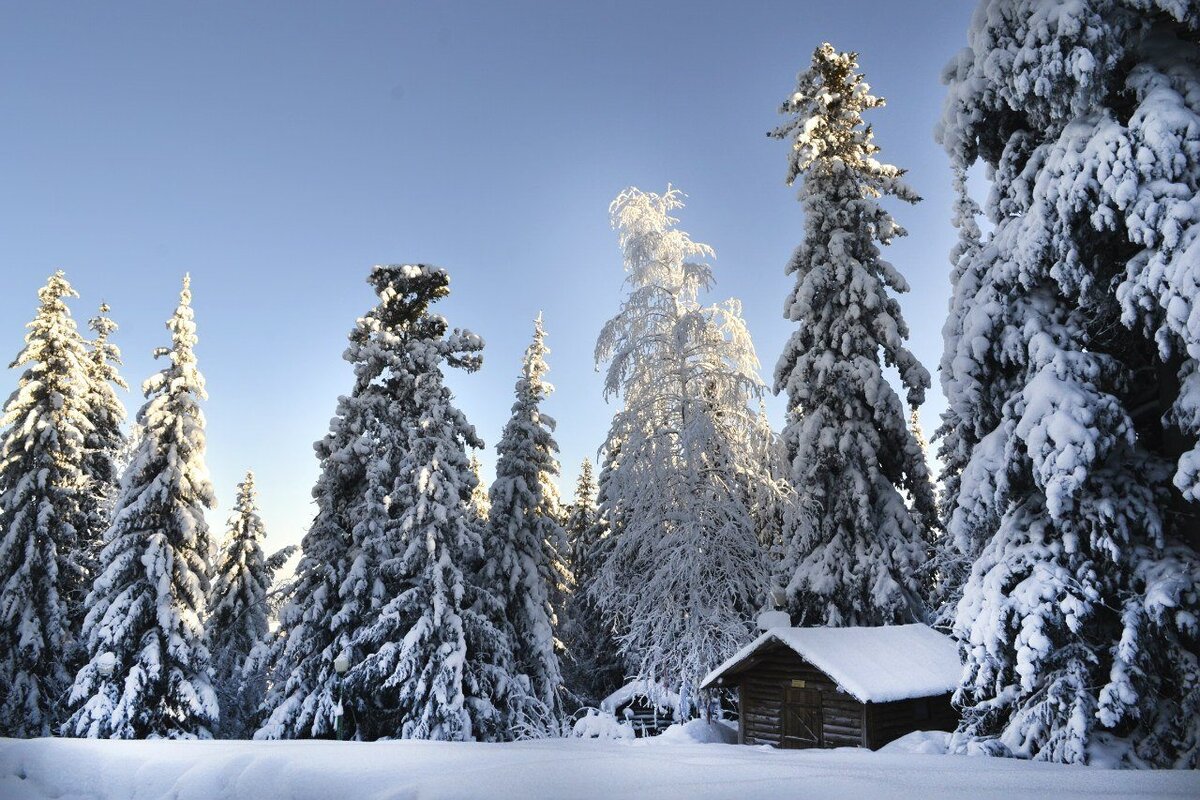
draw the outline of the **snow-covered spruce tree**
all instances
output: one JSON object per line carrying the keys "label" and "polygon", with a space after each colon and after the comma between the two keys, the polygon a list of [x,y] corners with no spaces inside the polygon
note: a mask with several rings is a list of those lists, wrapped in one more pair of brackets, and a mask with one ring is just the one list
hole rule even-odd
{"label": "snow-covered spruce tree", "polygon": [[386,475],[390,514],[379,533],[380,577],[386,603],[369,625],[358,631],[351,645],[361,657],[351,669],[346,685],[362,704],[366,736],[448,740],[505,738],[508,709],[528,694],[511,672],[511,645],[505,632],[503,604],[478,580],[476,570],[484,555],[469,503],[476,481],[468,462],[467,448],[483,446],[443,382],[442,364],[475,372],[481,364],[482,339],[467,330],[449,330],[445,318],[428,312],[429,303],[449,293],[449,276],[444,270],[424,265],[376,266],[371,278],[386,305],[398,298],[417,312],[408,324],[391,330],[389,373],[408,388],[410,418],[403,427],[399,466]]}
{"label": "snow-covered spruce tree", "polygon": [[243,739],[252,736],[257,727],[259,708],[265,694],[267,678],[262,660],[251,655],[267,641],[269,630],[269,592],[276,572],[297,548],[290,545],[267,558],[260,546],[266,534],[258,509],[253,471],[248,471],[243,481],[238,484],[236,501],[220,551],[209,596],[206,626],[214,670],[214,683],[220,707],[219,737],[227,739]]}
{"label": "snow-covered spruce tree", "polygon": [[[1005,380],[996,362],[993,374],[986,376],[977,370],[974,376],[985,380],[962,389],[972,392],[973,402],[989,401],[988,420],[980,420],[978,415],[982,408],[978,405],[972,419],[959,417],[960,404],[950,403],[943,413],[935,435],[941,467],[938,511],[940,527],[929,566],[933,576],[932,616],[938,627],[950,627],[971,565],[978,554],[979,545],[995,528],[999,519],[989,506],[970,526],[976,533],[968,539],[957,538],[950,533],[950,520],[958,501],[959,489],[973,449],[979,440],[977,429],[990,430],[999,419],[999,405],[980,392],[980,387]],[[947,397],[963,396],[958,386],[954,361],[966,311],[979,285],[978,252],[983,238],[977,220],[982,211],[968,192],[966,167],[958,165],[953,168],[954,208],[952,223],[958,231],[958,239],[950,254],[952,293],[942,335],[946,344],[938,369],[943,390]]]}
{"label": "snow-covered spruce tree", "polygon": [[101,555],[101,570],[88,597],[84,631],[90,660],[78,672],[68,700],[74,712],[63,728],[67,735],[106,738],[210,738],[218,713],[217,699],[210,682],[210,659],[203,627],[213,551],[204,512],[216,504],[204,462],[204,417],[199,403],[207,396],[193,349],[197,341],[189,279],[185,275],[179,305],[168,323],[173,345],[154,352],[170,362],[142,386],[147,399],[136,417],[143,429],[140,444],[123,478]]}
{"label": "snow-covered spruce tree", "polygon": [[770,484],[770,477],[749,441],[758,434],[757,416],[750,406],[761,396],[758,362],[736,301],[701,308],[696,296],[711,283],[711,268],[695,259],[713,255],[711,249],[676,229],[672,211],[682,206],[679,192],[670,188],[662,196],[628,188],[612,203],[611,212],[623,252],[629,292],[618,314],[605,325],[596,347],[597,363],[608,362],[605,396],[620,395],[624,403],[609,429],[601,511],[613,531],[602,546],[602,561],[590,591],[616,632],[622,651],[634,673],[686,689],[745,641],[766,588],[765,565],[746,486]]}
{"label": "snow-covered spruce tree", "polygon": [[89,319],[88,326],[95,336],[88,344],[89,407],[88,416],[92,425],[87,437],[84,464],[85,471],[93,485],[89,511],[101,536],[108,527],[109,514],[115,501],[120,481],[120,455],[126,446],[126,437],[122,429],[126,416],[125,408],[114,387],[128,390],[128,385],[118,371],[122,363],[120,349],[109,339],[119,326],[108,316],[111,307],[103,303],[99,307],[97,315]]}
{"label": "snow-covered spruce tree", "polygon": [[[554,388],[544,377],[548,369],[544,330],[540,313],[535,322],[533,340],[524,353],[522,370],[515,387],[515,401],[497,447],[496,475],[489,492],[490,508],[489,523],[483,540],[484,560],[479,576],[503,605],[511,639],[514,668],[529,679],[531,692],[541,705],[539,718],[530,722],[556,731],[564,716],[563,680],[555,644],[557,622],[551,600],[556,582],[554,563],[564,534],[558,519],[558,497],[553,482],[559,472],[558,447],[553,436],[556,421],[541,410],[541,404]],[[512,710],[518,717],[526,711],[516,707]]]}
{"label": "snow-covered spruce tree", "polygon": [[960,170],[982,160],[993,183],[986,210],[994,230],[955,272],[954,305],[960,317],[948,327],[945,383],[954,423],[967,445],[948,530],[964,553],[976,553],[954,625],[966,658],[961,732],[995,749],[1044,760],[1087,763],[1099,746],[1109,755],[1123,743],[1128,764],[1196,767],[1200,761],[1200,560],[1197,556],[1197,431],[1200,427],[1200,328],[1196,327],[1200,277],[1200,6],[1169,0],[1082,0],[1068,3],[996,0],[979,5],[967,47],[945,72],[950,87],[939,137]]}
{"label": "snow-covered spruce tree", "polygon": [[487,487],[483,480],[482,471],[482,465],[477,455],[472,453],[469,460],[470,469],[477,483],[475,489],[473,489],[470,501],[470,507],[477,523],[482,526],[486,525],[490,512],[490,504]]}
{"label": "snow-covered spruce tree", "polygon": [[[367,739],[385,735],[419,738],[498,738],[504,694],[512,681],[505,667],[509,644],[495,621],[503,619],[498,602],[463,576],[463,565],[481,559],[479,532],[467,503],[476,484],[464,448],[483,446],[452,402],[441,372],[441,363],[473,371],[479,367],[482,342],[472,333],[449,329],[444,319],[427,311],[430,303],[449,294],[449,280],[445,271],[421,265],[375,266],[368,279],[380,302],[357,322],[344,357],[355,366],[355,386],[350,396],[340,398],[330,433],[315,446],[323,468],[314,492],[319,512],[302,543],[303,554],[269,654],[273,683],[263,707],[270,713],[256,738],[332,736],[343,708],[353,736]],[[333,664],[342,655],[353,665],[344,682],[344,703]]]}
{"label": "snow-covered spruce tree", "polygon": [[[928,519],[910,503],[910,510],[916,523],[925,534],[923,563],[919,572],[921,591],[927,610],[927,621],[945,629],[949,627],[948,619],[939,616],[939,591],[942,584],[939,578],[939,570],[950,564],[943,554],[947,549],[948,541],[941,524],[940,518],[935,518],[935,524],[927,525]],[[929,443],[920,420],[920,412],[918,408],[911,408],[909,415],[909,431],[920,453],[920,457],[928,470],[931,464],[929,454]]]}
{"label": "snow-covered spruce tree", "polygon": [[789,118],[770,135],[791,141],[787,182],[802,181],[798,194],[805,216],[805,237],[786,268],[796,279],[785,305],[785,317],[797,324],[775,368],[775,392],[786,392],[788,415],[782,435],[788,449],[793,489],[813,514],[786,533],[781,579],[787,583],[790,613],[798,624],[843,626],[899,623],[925,619],[926,611],[919,572],[924,560],[927,531],[935,525],[934,497],[923,455],[907,427],[904,406],[884,376],[884,364],[896,367],[910,407],[920,407],[930,376],[904,344],[908,333],[895,293],[908,291],[906,280],[880,253],[879,245],[906,233],[878,203],[882,195],[917,203],[918,196],[901,180],[903,170],[878,162],[871,129],[862,122],[862,112],[882,106],[857,70],[857,55],[823,44],[815,50],[810,68],[799,75],[797,88],[780,109]]}
{"label": "snow-covered spruce tree", "polygon": [[557,536],[544,542],[545,555],[550,567],[549,599],[554,618],[556,619],[554,645],[560,664],[565,654],[565,646],[557,631],[565,619],[566,605],[570,596],[575,590],[575,578],[570,569],[570,545],[566,528],[566,524],[569,511],[567,504],[563,503],[554,480],[547,480],[542,489],[545,513],[557,523],[550,531]]}
{"label": "snow-covered spruce tree", "polygon": [[[109,305],[101,303],[97,314],[87,322],[95,337],[88,343],[88,358],[85,364],[88,377],[88,388],[86,416],[89,422],[84,444],[83,469],[87,486],[81,497],[81,512],[85,520],[76,549],[80,572],[86,577],[72,597],[67,598],[72,631],[80,632],[86,609],[84,602],[98,571],[99,555],[103,545],[103,536],[109,527],[111,511],[116,498],[122,471],[121,455],[128,445],[121,427],[126,417],[125,409],[114,388],[129,389],[119,372],[121,351],[109,338],[119,327],[108,315]],[[74,670],[82,665],[84,642],[78,641],[80,662],[72,664]]]}
{"label": "snow-covered spruce tree", "polygon": [[322,470],[313,491],[318,513],[302,541],[302,557],[280,612],[280,627],[271,644],[268,660],[272,684],[263,706],[268,715],[255,738],[331,737],[336,731],[340,711],[356,704],[354,696],[341,700],[344,689],[334,669],[334,660],[354,654],[353,637],[373,622],[386,599],[379,572],[381,560],[390,557],[386,537],[392,526],[390,484],[401,468],[414,411],[411,358],[405,346],[415,327],[426,317],[429,301],[440,296],[432,286],[402,288],[384,268],[375,268],[368,278],[380,302],[355,323],[343,358],[353,365],[355,378],[351,394],[339,398],[329,433],[314,445]]}
{"label": "snow-covered spruce tree", "polygon": [[[358,514],[373,436],[364,424],[370,402],[361,402],[361,392],[372,384],[357,368],[355,394],[340,397],[329,434],[314,445],[322,470],[312,493],[319,511],[301,541],[301,556],[295,575],[280,603],[278,628],[271,638],[264,657],[269,685],[260,710],[264,721],[253,737],[257,739],[330,738],[335,734],[342,703],[333,661],[350,650],[350,639],[365,620],[371,600],[364,605],[358,596],[374,585],[351,533]],[[345,357],[358,368],[362,366],[353,332]],[[370,315],[359,320],[359,326],[371,324]]]}
{"label": "snow-covered spruce tree", "polygon": [[583,706],[598,707],[601,700],[622,685],[625,672],[611,626],[606,622],[590,589],[594,583],[600,555],[600,543],[606,532],[597,504],[598,488],[591,461],[584,458],[576,485],[576,490],[565,527],[568,540],[569,567],[573,577],[573,586],[566,603],[561,637],[565,646],[563,665],[564,680],[568,691]]}
{"label": "snow-covered spruce tree", "polygon": [[38,292],[40,307],[28,327],[24,347],[10,366],[26,368],[5,406],[2,423],[6,427],[0,445],[0,736],[23,737],[48,735],[57,723],[62,694],[71,682],[63,660],[71,638],[67,602],[84,576],[77,554],[79,530],[84,524],[82,496],[89,490],[82,468],[89,425],[87,417],[87,355],[64,298],[77,296],[60,270]]}

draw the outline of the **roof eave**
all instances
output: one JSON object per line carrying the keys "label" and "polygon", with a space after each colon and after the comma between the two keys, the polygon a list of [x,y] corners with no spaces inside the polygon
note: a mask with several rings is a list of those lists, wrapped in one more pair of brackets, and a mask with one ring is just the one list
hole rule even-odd
{"label": "roof eave", "polygon": [[699,687],[701,689],[707,689],[721,682],[726,676],[740,672],[748,662],[752,660],[761,648],[769,641],[773,640],[791,649],[787,642],[774,634],[773,629],[764,632],[757,638],[728,660],[708,673],[702,681]]}

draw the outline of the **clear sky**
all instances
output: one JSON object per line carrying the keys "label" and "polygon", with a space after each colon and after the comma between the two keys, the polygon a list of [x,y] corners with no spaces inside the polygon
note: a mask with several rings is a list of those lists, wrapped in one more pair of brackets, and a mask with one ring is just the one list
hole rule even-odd
{"label": "clear sky", "polygon": [[[545,409],[556,418],[568,497],[582,457],[595,455],[611,416],[592,357],[596,334],[620,302],[622,265],[606,207],[626,185],[659,192],[670,182],[689,194],[680,227],[717,249],[715,300],[740,297],[768,380],[791,326],[780,316],[790,281],[782,271],[803,230],[800,208],[785,180],[786,144],[765,137],[817,44],[857,50],[871,87],[889,103],[871,116],[884,159],[906,168],[923,204],[893,209],[911,234],[886,254],[913,285],[902,301],[916,354],[935,372],[948,293],[948,252],[952,242],[948,162],[931,135],[942,104],[941,68],[964,43],[973,3],[954,0],[757,2],[266,2],[26,3],[0,2],[0,246],[0,358],[15,356],[47,275],[61,267],[82,296],[72,307],[81,326],[102,299],[111,305],[132,391],[123,397],[132,414],[142,401],[138,386],[156,367],[149,352],[169,340],[165,328],[184,272],[192,273],[200,366],[208,381],[208,463],[221,504],[209,522],[220,533],[242,471],[256,469],[271,547],[298,542],[314,512],[309,492],[318,470],[310,445],[325,433],[338,396],[350,388],[349,366],[340,359],[348,330],[374,299],[363,278],[374,263],[427,262],[449,269],[454,294],[439,307],[452,324],[473,329],[488,342],[482,372],[450,377],[460,404],[490,447],[484,458],[489,475],[533,317],[544,310],[555,392]],[[945,404],[936,385],[922,413],[929,432]],[[778,426],[783,404],[774,397],[768,406]],[[4,397],[19,374],[2,374]]]}

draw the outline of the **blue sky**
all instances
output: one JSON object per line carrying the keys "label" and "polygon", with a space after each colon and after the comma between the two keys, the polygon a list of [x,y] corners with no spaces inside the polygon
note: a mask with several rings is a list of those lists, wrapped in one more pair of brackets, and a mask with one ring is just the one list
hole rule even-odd
{"label": "blue sky", "polygon": [[[889,104],[871,116],[884,159],[906,168],[923,204],[893,209],[911,234],[887,253],[913,286],[901,302],[912,331],[911,347],[933,373],[940,353],[951,245],[949,164],[931,134],[942,104],[941,68],[965,42],[972,3],[941,0],[808,2],[238,3],[0,3],[0,104],[7,120],[0,135],[0,357],[15,356],[45,277],[62,267],[82,296],[72,307],[81,324],[103,298],[120,324],[131,415],[142,400],[136,386],[156,368],[149,351],[163,343],[183,272],[192,273],[202,370],[208,379],[208,463],[221,504],[209,522],[220,530],[242,471],[256,469],[271,546],[298,542],[313,513],[309,491],[318,470],[310,445],[325,433],[338,395],[350,389],[349,367],[340,359],[347,331],[374,298],[363,279],[374,262],[429,262],[449,269],[454,295],[439,305],[452,324],[472,328],[488,342],[482,372],[450,378],[461,405],[488,444],[488,473],[534,316],[542,310],[549,335],[551,378],[558,388],[545,409],[558,418],[566,495],[583,456],[594,456],[611,416],[592,357],[596,334],[619,303],[623,271],[606,206],[626,185],[661,192],[669,181],[689,195],[680,226],[717,250],[715,300],[740,297],[767,379],[791,327],[780,315],[789,283],[782,270],[803,229],[795,191],[785,185],[786,145],[765,136],[815,46],[824,41],[859,52],[869,83]],[[936,379],[923,413],[927,431],[944,405]],[[9,370],[0,385],[6,396],[19,374]],[[768,406],[777,425],[783,404],[774,397]]]}

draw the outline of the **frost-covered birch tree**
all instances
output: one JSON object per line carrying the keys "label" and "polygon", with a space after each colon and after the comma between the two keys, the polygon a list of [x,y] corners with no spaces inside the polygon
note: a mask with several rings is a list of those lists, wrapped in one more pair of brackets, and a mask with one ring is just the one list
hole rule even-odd
{"label": "frost-covered birch tree", "polygon": [[798,195],[805,217],[804,238],[786,268],[796,282],[785,303],[785,317],[797,324],[775,368],[775,391],[787,393],[787,418],[782,436],[788,451],[792,486],[812,515],[801,515],[785,534],[781,570],[794,623],[838,626],[896,623],[925,619],[926,609],[919,573],[924,560],[927,531],[936,523],[933,491],[921,450],[906,426],[906,409],[884,375],[884,365],[895,367],[909,407],[920,407],[930,376],[904,343],[909,333],[895,294],[909,290],[904,278],[881,254],[879,247],[906,233],[879,203],[887,195],[911,203],[920,199],[902,180],[903,170],[876,160],[879,150],[861,113],[883,106],[858,71],[857,55],[823,44],[814,51],[811,66],[799,75],[796,90],[779,109],[788,119],[770,135],[790,141],[787,182],[801,181]]}
{"label": "frost-covered birch tree", "polygon": [[63,728],[68,735],[105,738],[210,738],[218,713],[217,699],[210,682],[210,659],[203,626],[211,565],[212,547],[204,512],[216,504],[204,461],[205,421],[199,402],[207,397],[193,348],[197,341],[189,278],[185,276],[178,307],[167,324],[173,343],[154,352],[169,362],[142,386],[147,400],[136,416],[143,435],[125,473],[100,558],[100,569],[87,600],[88,611],[83,628],[89,660],[78,672],[68,699],[74,712]]}
{"label": "frost-covered birch tree", "polygon": [[565,715],[563,683],[556,645],[556,616],[551,604],[558,578],[555,564],[564,535],[559,519],[558,494],[553,482],[559,473],[558,446],[554,439],[555,421],[540,408],[554,387],[544,378],[548,370],[544,328],[540,313],[535,322],[533,339],[524,355],[522,369],[514,390],[516,398],[497,447],[496,477],[489,491],[489,522],[483,541],[484,559],[480,577],[504,607],[513,653],[513,668],[529,679],[532,696],[540,702],[544,726],[556,729]]}
{"label": "frost-covered birch tree", "polygon": [[238,484],[236,500],[219,553],[209,598],[206,625],[213,662],[213,679],[220,707],[219,737],[227,739],[249,739],[256,730],[260,705],[266,692],[267,678],[260,651],[267,643],[269,628],[269,594],[275,573],[297,548],[289,546],[267,557],[261,547],[266,533],[259,511],[253,471],[248,471],[243,481]]}
{"label": "frost-covered birch tree", "polygon": [[975,555],[954,622],[966,658],[961,732],[999,751],[1045,760],[1087,763],[1098,749],[1123,751],[1128,764],[1195,767],[1200,761],[1200,560],[1196,551],[1200,413],[1200,271],[1200,6],[1172,0],[987,1],[976,9],[967,46],[947,68],[948,95],[939,136],[958,170],[983,161],[993,186],[985,209],[993,228],[981,245],[961,251],[942,372],[961,470],[948,498],[950,533],[962,553]]}
{"label": "frost-covered birch tree", "polygon": [[82,468],[91,423],[88,418],[88,364],[85,346],[64,300],[77,295],[60,270],[38,292],[40,305],[25,337],[25,346],[10,366],[26,368],[4,408],[0,446],[0,736],[24,737],[49,735],[59,720],[61,697],[71,681],[64,661],[73,634],[69,624],[69,599],[78,592],[87,572],[78,555],[81,529],[86,530],[85,498],[91,487]]}
{"label": "frost-covered birch tree", "polygon": [[759,430],[752,406],[762,392],[755,353],[736,301],[702,308],[697,295],[712,284],[711,268],[700,260],[712,256],[712,250],[676,228],[671,212],[683,205],[679,191],[671,189],[661,196],[631,188],[618,195],[610,210],[624,256],[629,291],[617,315],[606,323],[596,346],[597,363],[607,362],[605,396],[621,396],[622,408],[615,414],[604,449],[609,453],[600,508],[611,529],[591,593],[616,631],[621,648],[634,673],[687,688],[744,642],[752,631],[752,618],[766,591],[765,562],[749,503],[748,486],[769,486],[771,477],[748,440]]}

